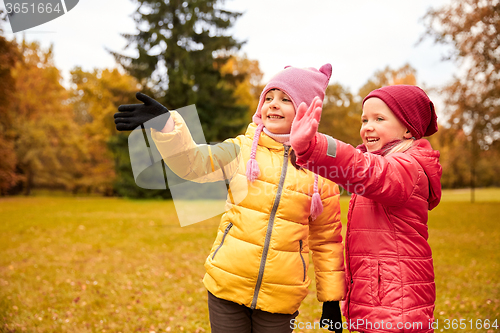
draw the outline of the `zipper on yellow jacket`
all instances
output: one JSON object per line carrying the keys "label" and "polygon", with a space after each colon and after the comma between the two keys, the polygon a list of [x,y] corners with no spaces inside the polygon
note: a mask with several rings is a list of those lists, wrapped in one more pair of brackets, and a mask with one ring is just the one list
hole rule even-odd
{"label": "zipper on yellow jacket", "polygon": [[252,302],[250,309],[254,309],[256,308],[258,296],[262,282],[266,262],[270,244],[274,222],[278,206],[280,201],[284,183],[288,165],[288,155],[290,146],[284,145],[284,159],[277,192],[269,219],[263,251],[260,264],[259,272]]}

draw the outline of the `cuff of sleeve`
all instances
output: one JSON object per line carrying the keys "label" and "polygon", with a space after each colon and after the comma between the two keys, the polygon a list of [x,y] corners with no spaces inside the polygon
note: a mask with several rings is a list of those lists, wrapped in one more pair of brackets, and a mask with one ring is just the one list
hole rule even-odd
{"label": "cuff of sleeve", "polygon": [[323,155],[326,153],[326,149],[328,145],[327,140],[325,135],[318,133],[317,132],[311,143],[307,151],[302,154],[297,156],[297,163],[299,166],[303,166],[307,165],[309,161],[315,161],[318,157]]}
{"label": "cuff of sleeve", "polygon": [[335,271],[333,272],[320,272],[316,273],[317,283],[317,298],[319,302],[336,301],[345,300],[347,289],[346,291],[345,271]]}
{"label": "cuff of sleeve", "polygon": [[152,137],[155,142],[168,142],[172,140],[175,136],[174,131],[168,133],[164,133],[153,128],[151,128],[151,133]]}
{"label": "cuff of sleeve", "polygon": [[176,111],[171,111],[171,116],[174,122],[174,128],[171,132],[165,133],[162,132],[153,128],[151,128],[151,134],[154,141],[160,143],[168,143],[174,140],[178,134],[182,131],[182,124],[183,126],[180,116]]}

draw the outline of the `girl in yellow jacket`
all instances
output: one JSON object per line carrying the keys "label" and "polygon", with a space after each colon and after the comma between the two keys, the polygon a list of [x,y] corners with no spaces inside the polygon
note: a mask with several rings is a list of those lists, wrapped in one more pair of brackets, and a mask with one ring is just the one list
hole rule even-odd
{"label": "girl in yellow jacket", "polygon": [[[301,324],[295,321],[300,304],[307,294],[310,280],[307,274],[310,249],[314,265],[318,300],[323,303],[323,313],[318,326],[328,325],[329,330],[342,332],[342,324],[338,301],[345,298],[345,282],[338,185],[297,166],[294,153],[289,144],[291,126],[298,106],[313,108],[321,107],[321,103],[312,105],[313,99],[318,95],[322,101],[331,75],[331,64],[326,64],[319,69],[287,67],[271,79],[262,92],[257,110],[245,134],[228,140],[204,153],[198,152],[183,118],[175,111],[170,112],[163,106],[147,96],[138,93],[138,98],[146,104],[122,105],[114,118],[118,130],[131,130],[152,115],[169,113],[170,117],[165,125],[165,116],[152,130],[153,140],[168,166],[182,178],[210,181],[209,176],[223,154],[231,154],[229,146],[238,146],[240,158],[235,159],[236,166],[230,180],[230,190],[245,187],[249,190],[245,197],[235,201],[230,191],[215,242],[205,263],[206,273],[203,281],[208,291],[209,316],[213,333],[240,333],[291,332]],[[193,151],[186,159],[181,158],[181,151]]]}

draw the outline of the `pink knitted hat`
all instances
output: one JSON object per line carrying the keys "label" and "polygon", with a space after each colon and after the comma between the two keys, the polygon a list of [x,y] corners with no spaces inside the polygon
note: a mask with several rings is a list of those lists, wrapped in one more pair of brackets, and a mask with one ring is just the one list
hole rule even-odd
{"label": "pink knitted hat", "polygon": [[[299,68],[288,66],[273,77],[263,90],[260,96],[259,104],[257,110],[252,119],[254,123],[258,125],[255,131],[249,162],[248,160],[246,174],[249,181],[252,182],[259,176],[260,172],[255,156],[259,138],[262,130],[264,126],[261,117],[261,110],[264,103],[266,94],[272,89],[278,89],[285,93],[291,100],[296,110],[303,101],[308,107],[317,95],[322,101],[332,73],[332,66],[329,64],[325,64],[318,70],[314,68]],[[311,216],[313,220],[324,210],[321,202],[321,198],[318,192],[318,176],[315,174],[314,192],[311,203]]]}
{"label": "pink knitted hat", "polygon": [[252,119],[254,123],[258,125],[262,124],[261,113],[261,109],[264,102],[266,94],[272,89],[279,89],[291,98],[296,110],[303,101],[309,106],[317,95],[322,100],[324,99],[325,91],[330,79],[333,67],[329,64],[325,64],[318,70],[314,68],[299,68],[288,66],[272,78],[263,90],[260,96],[260,100],[257,110]]}
{"label": "pink knitted hat", "polygon": [[438,128],[437,123],[437,116],[432,102],[424,91],[420,87],[409,85],[394,85],[380,88],[372,91],[364,98],[363,103],[368,99],[374,97],[378,98],[385,102],[398,119],[409,129],[411,133],[417,140],[425,136],[429,136],[437,132]]}

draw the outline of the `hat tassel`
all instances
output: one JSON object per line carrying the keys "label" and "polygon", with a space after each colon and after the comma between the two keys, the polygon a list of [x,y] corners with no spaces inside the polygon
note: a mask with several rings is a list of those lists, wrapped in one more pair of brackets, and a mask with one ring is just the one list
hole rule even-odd
{"label": "hat tassel", "polygon": [[313,221],[314,220],[323,212],[323,205],[322,203],[320,194],[318,192],[318,175],[315,175],[314,189],[314,193],[312,197],[310,210],[310,214]]}
{"label": "hat tassel", "polygon": [[247,163],[246,169],[246,173],[247,179],[251,182],[253,182],[260,174],[260,170],[258,164],[258,163],[255,158],[256,154],[257,146],[259,140],[260,134],[264,126],[263,124],[259,124],[256,129],[255,132],[249,161]]}

